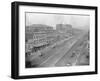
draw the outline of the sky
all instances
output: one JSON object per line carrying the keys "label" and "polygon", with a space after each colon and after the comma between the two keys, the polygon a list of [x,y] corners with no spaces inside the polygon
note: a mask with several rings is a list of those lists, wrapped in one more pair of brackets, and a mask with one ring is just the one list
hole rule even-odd
{"label": "sky", "polygon": [[90,26],[90,17],[86,15],[71,15],[65,14],[67,15],[57,14],[51,14],[37,13],[26,13],[26,26],[29,26],[33,24],[44,24],[52,26],[55,28],[56,28],[56,24],[71,24],[73,28],[83,29],[84,30],[88,30]]}

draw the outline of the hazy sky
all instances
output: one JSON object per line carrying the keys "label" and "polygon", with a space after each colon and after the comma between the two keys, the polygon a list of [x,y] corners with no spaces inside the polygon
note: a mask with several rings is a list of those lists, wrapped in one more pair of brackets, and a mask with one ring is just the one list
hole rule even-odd
{"label": "hazy sky", "polygon": [[71,24],[73,27],[81,29],[85,29],[85,30],[89,29],[90,23],[90,17],[89,16],[75,15],[66,15],[52,14],[48,14],[34,13],[26,13],[26,26],[28,26],[34,24],[44,24],[52,26],[55,28],[56,26],[56,24]]}

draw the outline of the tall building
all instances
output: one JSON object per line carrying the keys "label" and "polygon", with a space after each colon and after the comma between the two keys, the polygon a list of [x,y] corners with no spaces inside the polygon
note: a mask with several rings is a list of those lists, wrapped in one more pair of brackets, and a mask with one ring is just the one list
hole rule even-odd
{"label": "tall building", "polygon": [[62,36],[63,37],[67,38],[73,35],[73,30],[72,25],[68,24],[57,24],[56,27],[56,31],[57,29],[58,33],[59,31]]}
{"label": "tall building", "polygon": [[57,24],[56,26],[56,30],[62,33],[72,33],[72,25],[68,24]]}

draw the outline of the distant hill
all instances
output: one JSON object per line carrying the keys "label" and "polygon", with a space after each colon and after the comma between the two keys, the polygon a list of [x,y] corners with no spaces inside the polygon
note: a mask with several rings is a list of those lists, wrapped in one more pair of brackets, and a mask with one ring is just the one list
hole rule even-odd
{"label": "distant hill", "polygon": [[51,27],[51,26],[44,24],[34,24],[30,25],[30,27]]}
{"label": "distant hill", "polygon": [[53,27],[43,24],[32,24],[34,25],[26,26],[26,31],[29,31],[32,32],[30,31],[37,32],[40,30],[40,31],[43,30],[41,31],[46,30],[53,30]]}

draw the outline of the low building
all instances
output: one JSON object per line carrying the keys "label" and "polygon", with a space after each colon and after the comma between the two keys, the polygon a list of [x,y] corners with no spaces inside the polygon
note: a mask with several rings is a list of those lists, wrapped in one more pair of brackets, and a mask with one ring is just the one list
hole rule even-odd
{"label": "low building", "polygon": [[26,30],[26,38],[24,39],[28,40],[26,42],[26,50],[29,51],[31,51],[29,50],[35,48],[33,47],[38,47],[38,48],[45,45],[52,44],[57,41],[57,37],[58,33],[57,35],[58,32],[57,31],[53,29],[54,28],[49,26],[43,25],[33,25],[35,26],[27,27]]}
{"label": "low building", "polygon": [[27,26],[25,29],[25,36],[26,42],[30,39],[36,39],[44,37],[47,35],[49,35],[49,34],[54,32],[53,27],[45,25],[39,24],[34,24],[30,26]]}

